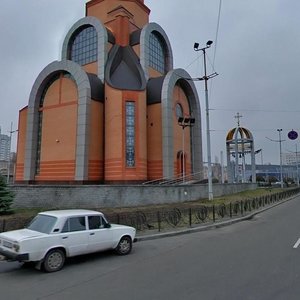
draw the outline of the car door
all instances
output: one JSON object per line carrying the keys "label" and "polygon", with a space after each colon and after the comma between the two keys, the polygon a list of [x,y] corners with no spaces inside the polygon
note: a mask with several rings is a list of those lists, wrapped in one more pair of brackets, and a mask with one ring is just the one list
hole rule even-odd
{"label": "car door", "polygon": [[61,242],[66,248],[69,256],[74,256],[83,254],[87,253],[88,249],[88,231],[86,225],[86,220],[85,216],[76,216],[74,217],[70,217],[67,219],[61,232]]}
{"label": "car door", "polygon": [[88,252],[95,252],[103,250],[111,249],[113,245],[113,239],[112,232],[111,228],[106,228],[105,225],[106,223],[100,215],[96,215],[92,216],[93,215],[89,216],[88,217],[88,233],[89,231],[88,240]]}

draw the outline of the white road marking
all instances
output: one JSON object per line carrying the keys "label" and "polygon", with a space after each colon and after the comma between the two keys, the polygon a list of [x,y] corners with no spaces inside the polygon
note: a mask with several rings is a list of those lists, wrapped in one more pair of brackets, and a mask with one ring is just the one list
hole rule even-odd
{"label": "white road marking", "polygon": [[296,249],[300,244],[300,237],[294,245],[293,248]]}

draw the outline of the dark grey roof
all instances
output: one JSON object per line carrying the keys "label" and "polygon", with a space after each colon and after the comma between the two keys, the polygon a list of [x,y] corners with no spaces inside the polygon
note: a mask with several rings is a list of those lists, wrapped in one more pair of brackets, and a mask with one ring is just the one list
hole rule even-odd
{"label": "dark grey roof", "polygon": [[132,90],[140,91],[145,90],[146,86],[146,81],[143,70],[140,64],[139,59],[136,54],[130,46],[122,47],[118,45],[114,45],[110,51],[108,57],[105,73],[105,77],[108,84],[113,87],[117,89]]}
{"label": "dark grey roof", "polygon": [[108,42],[112,44],[115,44],[115,38],[112,32],[107,28],[106,28],[108,36]]}
{"label": "dark grey roof", "polygon": [[149,105],[159,103],[161,102],[161,95],[163,82],[165,78],[165,76],[160,76],[162,77],[150,78],[147,84],[147,105]]}
{"label": "dark grey roof", "polygon": [[91,88],[91,97],[92,99],[97,101],[104,102],[104,85],[100,79],[97,75],[91,73],[87,73],[87,77],[88,76]]}
{"label": "dark grey roof", "polygon": [[141,29],[140,29],[138,30],[137,30],[131,33],[130,38],[130,45],[133,46],[141,43],[140,42]]}

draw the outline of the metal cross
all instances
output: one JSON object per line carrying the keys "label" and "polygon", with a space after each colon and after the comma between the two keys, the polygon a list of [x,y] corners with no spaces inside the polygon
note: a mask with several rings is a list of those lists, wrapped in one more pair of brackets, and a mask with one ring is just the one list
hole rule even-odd
{"label": "metal cross", "polygon": [[238,112],[236,116],[233,117],[236,119],[237,119],[238,127],[240,127],[240,120],[243,116]]}

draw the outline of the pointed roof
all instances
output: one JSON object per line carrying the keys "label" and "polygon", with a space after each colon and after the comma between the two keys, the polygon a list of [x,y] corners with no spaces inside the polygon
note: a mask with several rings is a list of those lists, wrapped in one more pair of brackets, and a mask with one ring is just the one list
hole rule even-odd
{"label": "pointed roof", "polygon": [[[150,9],[144,4],[144,0],[119,0],[117,1],[124,2],[134,2],[144,9],[148,14],[150,13]],[[93,6],[95,4],[102,2],[111,2],[114,0],[91,0],[86,3],[87,8],[88,7]]]}

